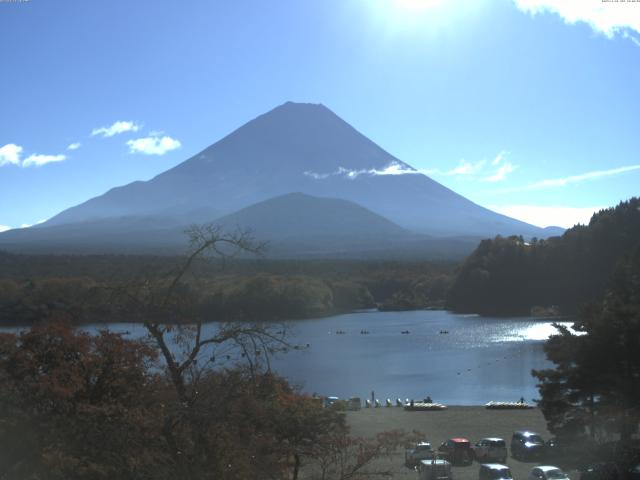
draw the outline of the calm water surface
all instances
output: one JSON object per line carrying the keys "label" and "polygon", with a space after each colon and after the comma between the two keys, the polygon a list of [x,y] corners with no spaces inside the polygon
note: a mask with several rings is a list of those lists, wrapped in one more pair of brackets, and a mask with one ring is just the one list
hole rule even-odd
{"label": "calm water surface", "polygon": [[[491,400],[515,401],[523,397],[529,402],[538,396],[531,370],[550,367],[543,352],[544,341],[555,331],[549,319],[523,318],[496,318],[454,314],[444,311],[380,312],[369,311],[322,318],[288,322],[291,343],[310,346],[302,350],[293,350],[272,360],[274,369],[306,391],[344,398],[354,396],[369,398],[373,389],[377,398],[408,398],[421,399],[430,395],[434,401],[455,405],[483,404]],[[135,335],[143,334],[140,326],[125,325]],[[112,329],[123,329],[123,324],[117,324]],[[360,330],[368,330],[369,334],[360,334]],[[340,329],[346,334],[335,334]]]}
{"label": "calm water surface", "polygon": [[[550,367],[543,353],[543,342],[554,330],[549,319],[523,318],[496,318],[454,314],[444,311],[378,312],[368,311],[316,319],[287,322],[291,343],[310,346],[302,350],[293,350],[274,359],[272,365],[276,371],[307,391],[344,398],[354,396],[369,398],[373,389],[377,398],[408,398],[421,399],[430,395],[434,401],[455,405],[483,404],[491,400],[515,401],[523,397],[529,402],[538,396],[531,370]],[[140,337],[146,333],[141,325],[118,323],[105,325],[115,331],[130,332],[130,337]],[[94,331],[105,326],[97,325],[85,327]],[[204,328],[214,330],[217,324],[209,324]],[[362,335],[360,330],[368,330],[370,334]],[[335,334],[340,329],[346,334]]]}
{"label": "calm water surface", "polygon": [[[444,311],[415,311],[411,312],[367,312],[343,315],[321,319],[297,321],[291,328],[298,342],[311,345],[308,350],[291,352],[275,362],[275,368],[289,379],[302,385],[306,391],[342,397],[358,396],[369,399],[372,389],[377,398],[410,398],[421,399],[428,395],[435,401],[448,404],[465,405],[481,404],[491,400],[517,401],[521,396],[530,401],[538,396],[531,370],[550,367],[543,352],[543,343],[555,330],[548,319],[522,318],[492,318],[454,314]],[[368,335],[359,334],[362,329],[370,331]],[[344,330],[347,334],[337,335],[336,330]]]}

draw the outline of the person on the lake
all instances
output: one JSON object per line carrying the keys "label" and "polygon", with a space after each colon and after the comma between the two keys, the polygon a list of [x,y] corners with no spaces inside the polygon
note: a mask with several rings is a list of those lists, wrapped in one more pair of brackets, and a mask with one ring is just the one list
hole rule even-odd
{"label": "person on the lake", "polygon": [[524,397],[521,397],[519,402],[520,404],[524,404],[525,402]]}
{"label": "person on the lake", "polygon": [[425,403],[429,403],[429,404],[433,403],[433,402],[430,396],[427,396],[424,401]]}

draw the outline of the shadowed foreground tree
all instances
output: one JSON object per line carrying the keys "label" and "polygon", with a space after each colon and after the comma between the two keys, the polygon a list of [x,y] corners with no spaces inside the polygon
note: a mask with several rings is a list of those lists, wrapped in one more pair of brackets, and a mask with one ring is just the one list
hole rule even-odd
{"label": "shadowed foreground tree", "polygon": [[639,247],[621,263],[613,276],[610,287],[601,303],[587,307],[573,327],[580,333],[574,334],[566,328],[558,326],[559,334],[550,338],[545,347],[548,359],[557,365],[554,369],[532,372],[540,381],[539,387],[541,395],[540,406],[547,420],[550,430],[558,435],[571,437],[588,434],[594,440],[606,440],[616,433],[623,440],[627,440],[633,432],[637,431],[640,419],[640,249]]}
{"label": "shadowed foreground tree", "polygon": [[141,343],[123,339],[120,335],[104,332],[94,336],[74,330],[63,324],[39,325],[19,335],[0,334],[0,479],[123,478],[165,478],[161,471],[167,463],[158,434],[157,420],[161,415],[162,405],[157,399],[160,379],[147,368],[156,357],[155,350]]}

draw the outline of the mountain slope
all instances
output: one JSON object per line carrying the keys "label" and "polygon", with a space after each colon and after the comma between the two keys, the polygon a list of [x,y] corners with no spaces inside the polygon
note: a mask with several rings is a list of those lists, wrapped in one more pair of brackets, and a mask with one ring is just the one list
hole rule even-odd
{"label": "mountain slope", "polygon": [[[413,233],[402,228],[381,216],[347,200],[315,197],[299,193],[291,193],[260,202],[218,219],[215,223],[228,231],[249,230],[256,241],[267,242],[266,255],[273,258],[424,258],[459,259],[469,254],[479,241],[479,237],[451,238],[439,238]],[[187,236],[178,221],[166,225],[165,219],[156,217],[112,217],[47,227],[10,230],[0,237],[0,247],[10,250],[31,253],[94,253],[171,254],[182,253],[187,247]]]}
{"label": "mountain slope", "polygon": [[249,122],[221,140],[179,165],[146,182],[136,182],[117,188],[61,213],[42,226],[60,225],[102,218],[130,216],[179,217],[184,224],[211,220],[273,197],[293,192],[350,200],[383,216],[403,227],[419,232],[440,235],[470,235],[521,234],[527,236],[547,236],[544,230],[493,212],[477,205],[436,182],[389,154],[322,105],[298,104],[289,102]]}

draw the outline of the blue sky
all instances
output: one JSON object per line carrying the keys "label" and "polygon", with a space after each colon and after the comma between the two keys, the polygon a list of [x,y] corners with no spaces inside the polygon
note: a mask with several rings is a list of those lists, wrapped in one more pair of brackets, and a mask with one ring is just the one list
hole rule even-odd
{"label": "blue sky", "polygon": [[0,229],[34,224],[119,184],[148,179],[200,151],[250,119],[286,101],[322,103],[395,156],[479,204],[540,225],[559,224],[566,226],[588,219],[594,209],[609,206],[640,193],[640,3],[591,0],[341,0],[148,1],[0,0]]}

